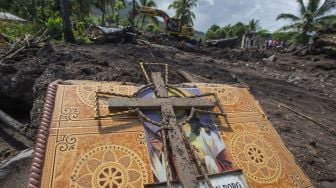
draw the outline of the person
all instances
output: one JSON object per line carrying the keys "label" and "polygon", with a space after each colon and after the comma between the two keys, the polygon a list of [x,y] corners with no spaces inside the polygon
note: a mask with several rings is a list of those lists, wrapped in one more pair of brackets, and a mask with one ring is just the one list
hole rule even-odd
{"label": "person", "polygon": [[264,48],[266,49],[270,48],[268,46],[268,40],[265,40],[264,43]]}
{"label": "person", "polygon": [[268,45],[271,50],[273,48],[272,43],[272,39],[268,40]]}
{"label": "person", "polygon": [[202,45],[202,40],[201,37],[198,41],[197,46],[197,48],[200,48]]}
{"label": "person", "polygon": [[166,160],[164,155],[163,152],[163,143],[157,138],[153,136],[151,136],[150,139],[150,143],[152,147],[151,151],[150,152],[150,156],[151,168],[156,180],[156,182],[163,182],[167,181],[166,174],[165,160]]}
{"label": "person", "polygon": [[232,169],[232,165],[230,161],[228,161],[225,151],[225,145],[221,139],[215,131],[211,129],[211,125],[202,123],[200,121],[197,117],[193,117],[190,123],[191,128],[191,132],[189,136],[189,140],[194,147],[199,157],[205,165],[208,173],[212,174],[221,172]]}

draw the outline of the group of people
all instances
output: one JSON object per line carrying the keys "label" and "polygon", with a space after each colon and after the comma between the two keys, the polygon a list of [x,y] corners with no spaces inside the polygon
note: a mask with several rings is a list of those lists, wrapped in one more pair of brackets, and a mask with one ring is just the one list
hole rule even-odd
{"label": "group of people", "polygon": [[282,48],[285,46],[285,42],[284,41],[280,41],[280,43],[278,40],[270,39],[269,40],[265,40],[264,45],[266,49],[269,49]]}

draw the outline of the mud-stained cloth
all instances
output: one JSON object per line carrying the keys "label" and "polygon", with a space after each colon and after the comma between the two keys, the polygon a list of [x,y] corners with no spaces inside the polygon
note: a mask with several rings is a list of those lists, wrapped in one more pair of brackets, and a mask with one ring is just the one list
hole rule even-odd
{"label": "mud-stained cloth", "polygon": [[[158,133],[159,128],[149,123],[142,123],[137,116],[132,114],[106,118],[95,119],[97,109],[100,115],[105,115],[109,113],[107,100],[103,97],[96,101],[96,91],[103,91],[126,95],[133,95],[140,87],[113,82],[69,81],[65,82],[54,82],[49,87],[40,128],[37,135],[34,158],[28,187],[69,187],[73,188],[96,187],[142,187],[146,184],[157,183],[166,181],[166,169],[164,165],[165,157],[162,153],[162,141]],[[214,84],[184,84],[183,92],[185,96],[213,93],[217,94],[220,104],[227,114],[227,118],[198,113],[186,124],[182,128],[186,137],[195,150],[199,159],[207,172],[211,174],[226,172],[241,169],[250,187],[312,187],[309,180],[295,162],[293,156],[286,148],[281,139],[263,112],[259,104],[252,96],[246,88]],[[147,111],[143,114],[152,120],[160,121],[160,112]],[[138,97],[154,97],[153,92],[149,90],[141,92]],[[176,111],[177,120],[189,114],[188,110]],[[170,173],[172,178],[176,178],[173,166]],[[219,111],[216,107],[213,111]],[[175,93],[170,95],[181,95]]]}

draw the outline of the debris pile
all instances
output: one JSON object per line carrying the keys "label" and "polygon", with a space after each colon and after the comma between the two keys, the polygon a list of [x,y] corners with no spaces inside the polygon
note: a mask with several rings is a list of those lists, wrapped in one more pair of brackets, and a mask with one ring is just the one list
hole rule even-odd
{"label": "debris pile", "polygon": [[226,48],[222,49],[216,48],[208,48],[207,47],[206,52],[212,56],[217,59],[224,59],[229,60],[233,62],[241,61],[252,62],[256,62],[268,57],[272,54],[270,53],[272,52],[260,49],[232,49]]}
{"label": "debris pile", "polygon": [[[47,30],[43,31],[41,30],[34,35],[27,34],[16,42],[14,44],[7,52],[0,57],[1,62],[6,61],[4,60],[11,59],[17,61],[17,60],[21,60],[27,57],[27,49],[28,51],[32,50],[33,51],[40,48],[42,45],[48,38],[47,34]],[[34,56],[34,54],[30,54],[33,56]]]}
{"label": "debris pile", "polygon": [[330,28],[323,31],[321,31],[317,33],[315,38],[314,39],[314,44],[313,48],[316,52],[317,53],[322,53],[326,54],[330,56],[336,57],[336,28]]}

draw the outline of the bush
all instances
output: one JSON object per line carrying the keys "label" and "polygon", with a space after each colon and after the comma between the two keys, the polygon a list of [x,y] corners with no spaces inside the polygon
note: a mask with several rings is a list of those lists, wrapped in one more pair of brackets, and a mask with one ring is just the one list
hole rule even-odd
{"label": "bush", "polygon": [[25,23],[17,22],[8,22],[0,21],[0,32],[4,34],[8,38],[9,38],[12,43],[16,38],[24,37],[24,34],[33,34],[34,32],[32,24],[29,22]]}
{"label": "bush", "polygon": [[160,31],[159,27],[157,25],[153,24],[148,24],[146,27],[146,31],[154,33],[159,33]]}
{"label": "bush", "polygon": [[272,38],[279,41],[287,41],[285,42],[289,44],[293,43],[297,43],[306,44],[309,40],[309,36],[304,34],[302,34],[298,32],[275,32],[272,34]]}
{"label": "bush", "polygon": [[48,30],[48,35],[49,35],[51,39],[60,40],[62,39],[63,29],[62,20],[60,17],[49,17],[47,21],[46,26]]}

